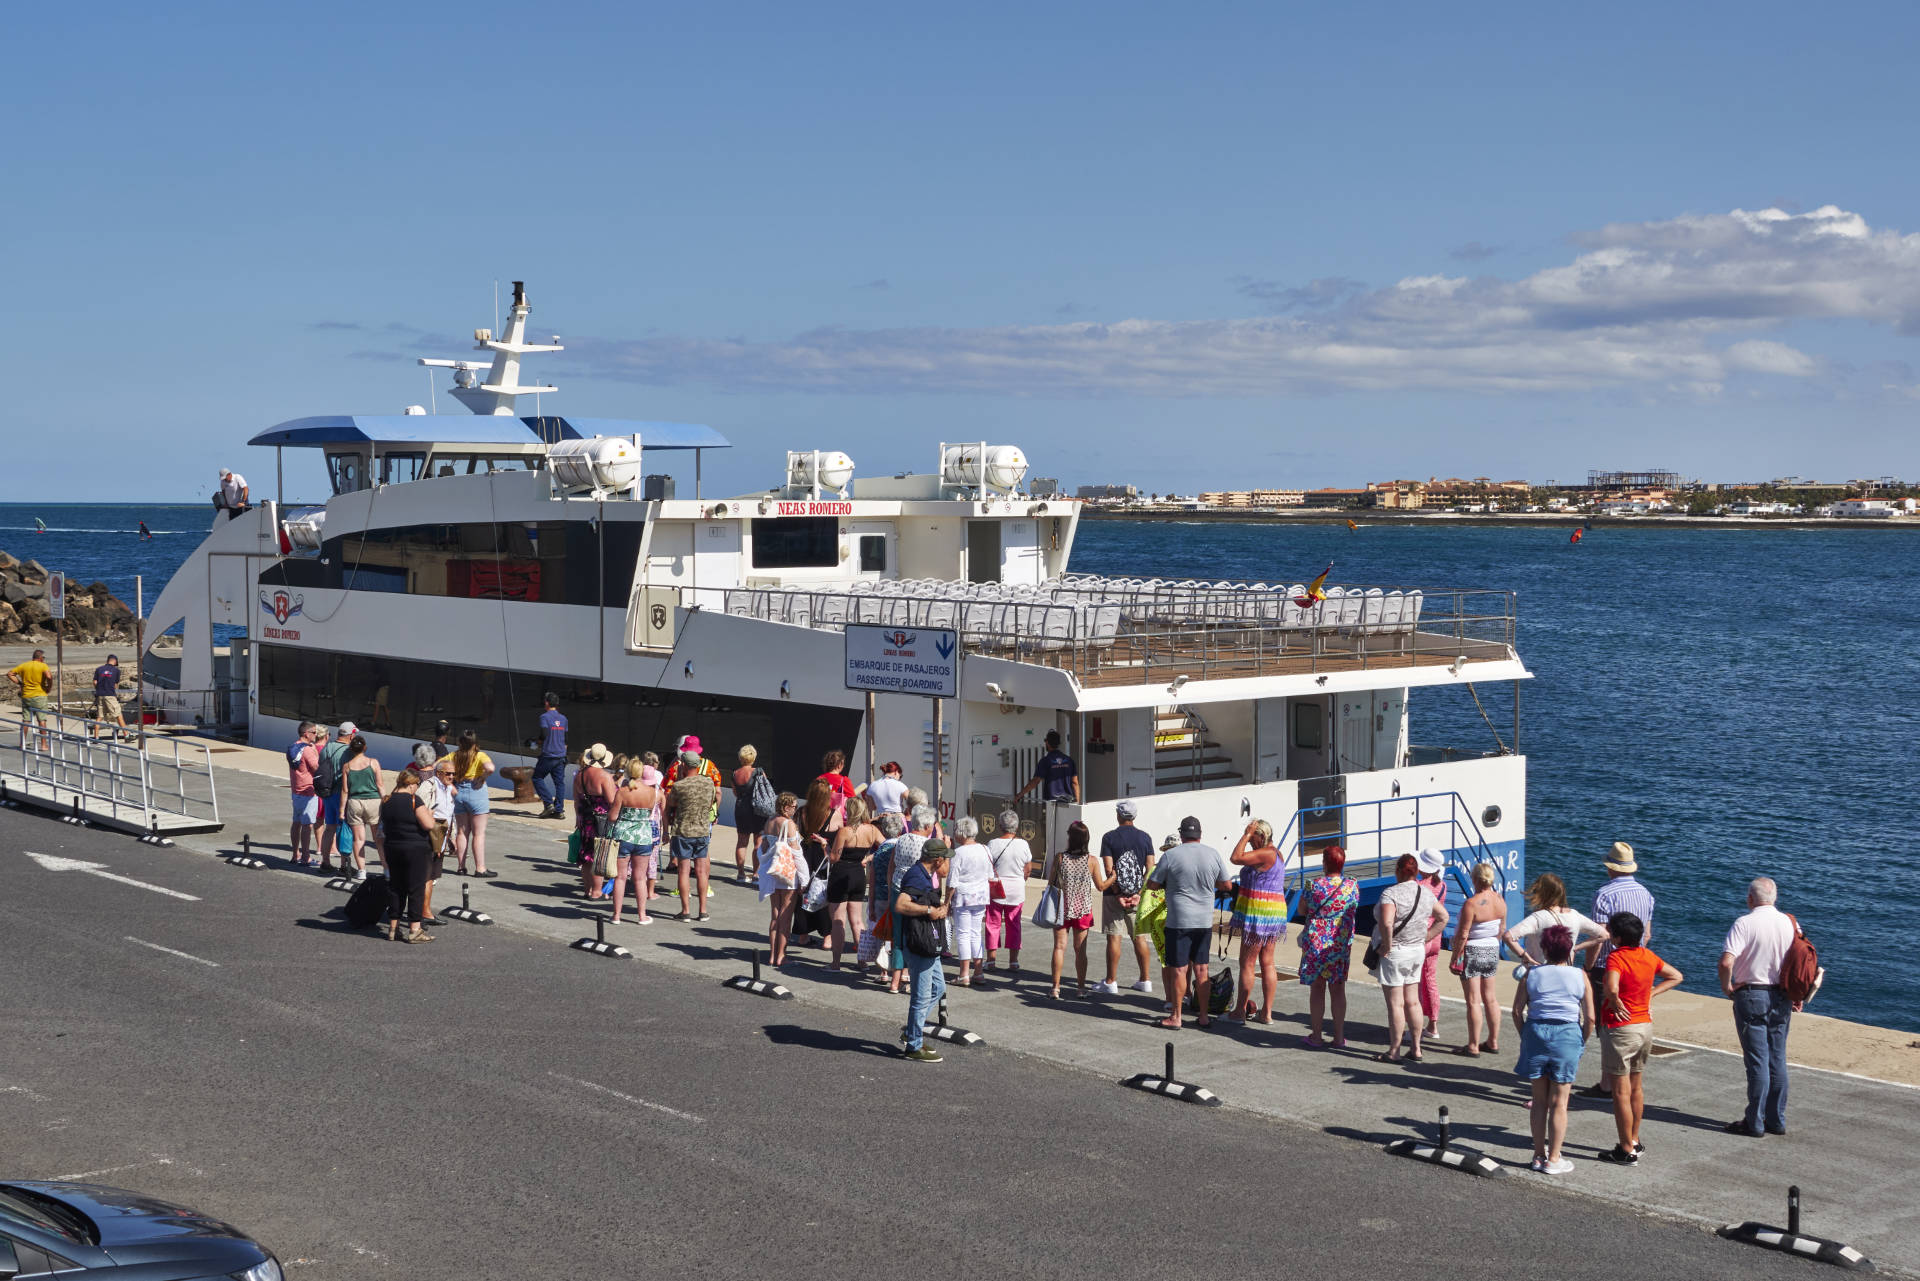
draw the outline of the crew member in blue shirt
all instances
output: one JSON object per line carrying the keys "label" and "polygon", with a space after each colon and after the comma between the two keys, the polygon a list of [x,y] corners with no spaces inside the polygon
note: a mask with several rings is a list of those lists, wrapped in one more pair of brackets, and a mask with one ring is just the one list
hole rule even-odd
{"label": "crew member in blue shirt", "polygon": [[544,710],[539,719],[542,736],[531,780],[544,805],[540,818],[563,818],[566,792],[566,735],[568,728],[567,718],[558,710],[558,696],[550,692],[544,696]]}
{"label": "crew member in blue shirt", "polygon": [[1056,731],[1049,731],[1045,737],[1046,751],[1037,763],[1034,776],[1016,795],[1015,800],[1022,800],[1035,786],[1041,786],[1043,801],[1081,803],[1081,789],[1077,766],[1071,757],[1061,750],[1061,735]]}

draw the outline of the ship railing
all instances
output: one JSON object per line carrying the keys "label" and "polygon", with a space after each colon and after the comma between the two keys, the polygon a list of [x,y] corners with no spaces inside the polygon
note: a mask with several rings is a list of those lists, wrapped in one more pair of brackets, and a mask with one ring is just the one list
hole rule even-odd
{"label": "ship railing", "polygon": [[1006,589],[1005,585],[886,581],[831,588],[764,586],[701,590],[708,608],[716,602],[726,614],[837,632],[850,623],[956,631],[967,654],[1015,659],[1069,670],[1085,682],[1150,683],[1167,680],[1392,667],[1466,659],[1486,661],[1512,658],[1515,601],[1513,592],[1361,589],[1335,594],[1307,609],[1279,592],[1251,593],[1226,608],[1229,592],[1169,594],[1163,590],[1112,599],[1079,582]]}
{"label": "ship railing", "polygon": [[142,739],[136,731],[74,715],[49,713],[45,722],[13,714],[0,715],[0,781],[9,792],[58,807],[69,805],[85,817],[106,817],[120,824],[151,829],[157,816],[218,825],[218,803],[209,745],[190,736],[148,734]]}
{"label": "ship railing", "polygon": [[[1438,849],[1446,859],[1445,876],[1463,895],[1472,895],[1472,871],[1475,864],[1498,861],[1469,805],[1459,793],[1450,791],[1308,807],[1299,810],[1274,840],[1287,864],[1285,883],[1290,917],[1311,877],[1319,874],[1322,854],[1328,846],[1339,844],[1345,855],[1344,874],[1362,881],[1392,878],[1399,857],[1428,848]],[[1317,827],[1336,822],[1337,828],[1306,833],[1309,822]]]}

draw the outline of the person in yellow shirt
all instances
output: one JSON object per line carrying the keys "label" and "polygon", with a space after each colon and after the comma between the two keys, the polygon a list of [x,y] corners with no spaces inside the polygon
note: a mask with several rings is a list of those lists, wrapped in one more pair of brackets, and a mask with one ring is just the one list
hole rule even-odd
{"label": "person in yellow shirt", "polygon": [[44,650],[35,648],[30,659],[7,672],[8,680],[19,688],[23,707],[23,723],[30,720],[39,724],[41,732],[41,750],[47,750],[45,733],[50,706],[52,671],[46,663]]}

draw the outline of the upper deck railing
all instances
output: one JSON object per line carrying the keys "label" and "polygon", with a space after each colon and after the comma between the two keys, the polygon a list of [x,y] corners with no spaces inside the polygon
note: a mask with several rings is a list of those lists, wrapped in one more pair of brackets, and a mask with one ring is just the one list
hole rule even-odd
{"label": "upper deck railing", "polygon": [[1485,589],[1329,588],[1325,600],[1302,606],[1304,585],[1073,577],[1030,586],[921,580],[877,580],[825,587],[701,589],[695,599],[733,615],[825,630],[840,630],[850,622],[909,628],[953,629],[968,654],[1008,658],[1069,670],[1084,684],[1107,685],[1218,678],[1449,664],[1456,659],[1511,659],[1516,627],[1514,592]]}

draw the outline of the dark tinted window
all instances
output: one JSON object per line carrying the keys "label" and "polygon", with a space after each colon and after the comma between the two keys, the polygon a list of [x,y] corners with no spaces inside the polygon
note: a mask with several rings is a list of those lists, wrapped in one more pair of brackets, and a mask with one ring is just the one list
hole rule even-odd
{"label": "dark tinted window", "polygon": [[583,520],[408,526],[373,530],[326,539],[320,558],[293,557],[268,568],[259,577],[263,584],[485,599],[500,599],[622,608],[627,606],[643,528],[640,522],[602,522],[598,527]]}
{"label": "dark tinted window", "polygon": [[275,644],[257,645],[260,666],[259,709],[264,715],[334,724],[345,718],[370,723],[378,688],[388,686],[387,711],[393,735],[418,741],[430,740],[434,721],[447,718],[456,734],[473,728],[488,751],[527,754],[546,690],[557,692],[570,725],[568,744],[573,755],[594,742],[603,742],[618,754],[657,750],[665,760],[678,736],[697,732],[710,759],[730,771],[740,746],[751,742],[777,787],[800,791],[819,772],[818,762],[829,749],[855,752],[860,710],[617,684],[532,672],[512,672],[340,653]]}
{"label": "dark tinted window", "polygon": [[839,525],[836,517],[791,517],[754,520],[752,524],[752,565],[757,568],[833,567],[839,564]]}
{"label": "dark tinted window", "polygon": [[885,535],[861,535],[859,542],[859,569],[863,572],[885,572],[887,568],[886,559],[886,548],[887,540]]}

